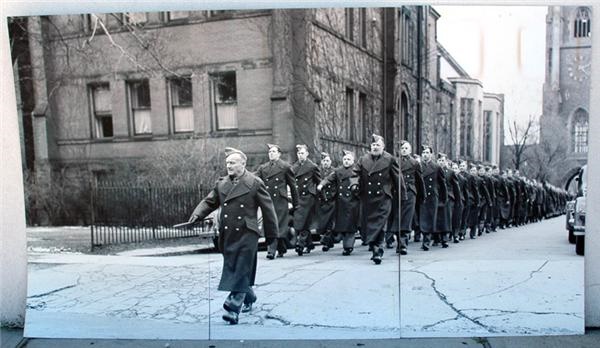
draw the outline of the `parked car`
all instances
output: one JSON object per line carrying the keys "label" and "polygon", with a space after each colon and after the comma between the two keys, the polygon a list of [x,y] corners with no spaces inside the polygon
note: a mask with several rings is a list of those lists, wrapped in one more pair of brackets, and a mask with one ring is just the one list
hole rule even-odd
{"label": "parked car", "polygon": [[576,254],[579,255],[584,255],[585,241],[585,230],[586,208],[587,178],[587,165],[584,165],[569,178],[566,185],[567,190],[573,180],[576,180],[577,190],[575,199],[568,202],[566,208],[567,212],[566,217],[566,227],[569,233],[569,242],[575,244]]}

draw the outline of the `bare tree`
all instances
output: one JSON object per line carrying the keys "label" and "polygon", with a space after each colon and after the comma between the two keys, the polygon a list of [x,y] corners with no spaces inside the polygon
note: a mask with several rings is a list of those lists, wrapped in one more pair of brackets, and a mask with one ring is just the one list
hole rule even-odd
{"label": "bare tree", "polygon": [[526,151],[527,147],[531,144],[537,134],[538,130],[535,119],[530,115],[526,123],[522,124],[518,124],[516,120],[513,120],[512,124],[509,125],[509,131],[510,139],[512,143],[509,147],[511,152],[513,165],[516,170],[519,170],[522,165],[530,159]]}

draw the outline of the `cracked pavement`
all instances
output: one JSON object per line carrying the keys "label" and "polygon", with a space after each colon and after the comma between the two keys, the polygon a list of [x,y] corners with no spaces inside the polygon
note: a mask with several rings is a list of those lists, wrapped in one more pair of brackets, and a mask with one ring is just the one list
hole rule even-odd
{"label": "cracked pavement", "polygon": [[228,293],[217,291],[222,260],[219,254],[197,254],[157,257],[30,253],[28,303],[25,332],[28,337],[191,339],[342,339],[417,337],[440,337],[578,334],[583,332],[583,259],[574,255],[572,245],[567,244],[562,217],[532,225],[493,233],[443,249],[422,253],[414,243],[409,244],[409,254],[401,259],[387,248],[382,265],[374,266],[366,247],[358,245],[351,257],[342,256],[339,245],[325,254],[318,249],[299,258],[291,249],[285,257],[270,261],[260,252],[255,291],[259,299],[250,313],[241,313],[238,326],[229,325],[222,320],[222,303]]}
{"label": "cracked pavement", "polygon": [[[107,256],[72,254],[30,254],[28,302],[25,335],[29,337],[73,337],[195,339],[333,338],[399,338],[399,317],[398,256],[386,254],[382,265],[376,266],[369,260],[371,253],[360,245],[350,257],[342,256],[340,246],[327,253],[317,250],[298,258],[290,249],[286,257],[267,261],[264,252],[259,253],[257,281],[255,288],[258,299],[250,313],[242,313],[237,326],[230,326],[222,320],[222,303],[228,293],[217,290],[223,258],[218,254],[197,254],[163,257]],[[368,301],[358,301],[364,296],[370,296]]]}
{"label": "cracked pavement", "polygon": [[575,255],[572,245],[568,244],[564,227],[564,216],[535,224],[493,232],[471,240],[466,240],[447,249],[438,249],[428,252],[421,252],[415,243],[409,244],[409,254],[401,260],[401,337],[462,337],[467,332],[472,336],[551,335],[580,334],[584,333],[584,259]]}

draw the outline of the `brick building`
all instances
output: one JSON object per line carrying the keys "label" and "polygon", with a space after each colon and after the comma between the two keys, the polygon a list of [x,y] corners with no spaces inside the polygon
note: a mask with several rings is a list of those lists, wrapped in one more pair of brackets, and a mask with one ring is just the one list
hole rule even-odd
{"label": "brick building", "polygon": [[[432,6],[406,6],[399,8],[352,8],[198,11],[64,15],[20,18],[28,40],[26,60],[17,63],[32,68],[21,74],[21,95],[31,110],[22,110],[31,127],[25,127],[25,139],[33,138],[33,145],[26,146],[38,171],[68,169],[72,176],[112,176],[119,164],[163,156],[174,148],[185,152],[190,141],[202,142],[212,151],[226,144],[240,147],[249,154],[251,167],[267,159],[265,143],[278,143],[289,160],[295,160],[294,144],[306,143],[314,153],[329,151],[337,160],[341,149],[353,149],[359,153],[367,149],[371,132],[384,135],[388,151],[397,153],[400,140],[408,139],[418,152],[420,144],[429,144],[451,156],[498,163],[499,157],[498,139],[502,139],[503,99],[491,97],[494,111],[491,116],[483,112],[488,100],[480,82],[471,78],[436,40],[438,14]],[[452,67],[447,75],[442,74],[442,65]],[[23,89],[30,80],[31,88]]]}

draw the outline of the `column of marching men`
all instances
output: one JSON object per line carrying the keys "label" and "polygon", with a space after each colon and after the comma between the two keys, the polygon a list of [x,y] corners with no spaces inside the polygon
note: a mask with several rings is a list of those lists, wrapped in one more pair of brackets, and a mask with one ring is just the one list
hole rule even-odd
{"label": "column of marching men", "polygon": [[519,226],[562,214],[569,196],[564,190],[521,176],[518,171],[507,170],[500,172],[497,166],[459,160],[452,161],[443,153],[434,154],[432,147],[423,146],[420,156],[412,153],[412,145],[405,141],[400,143],[400,158],[396,157],[384,150],[384,139],[375,133],[371,140],[370,151],[358,158],[352,151],[343,150],[341,166],[333,168],[330,154],[321,152],[319,165],[311,161],[307,145],[297,145],[297,162],[290,164],[282,160],[280,146],[268,144],[269,161],[259,166],[255,174],[263,181],[273,201],[279,224],[279,235],[268,238],[267,258],[283,257],[290,243],[290,235],[294,236],[292,245],[299,256],[312,251],[315,247],[312,235],[319,234],[323,252],[327,252],[341,242],[343,255],[348,256],[354,251],[356,233],[360,235],[362,245],[368,245],[373,263],[381,264],[385,248],[393,249],[395,244],[396,253],[406,256],[409,239],[421,243],[420,250],[427,251],[434,247],[446,248],[467,238],[473,239],[512,226]]}

